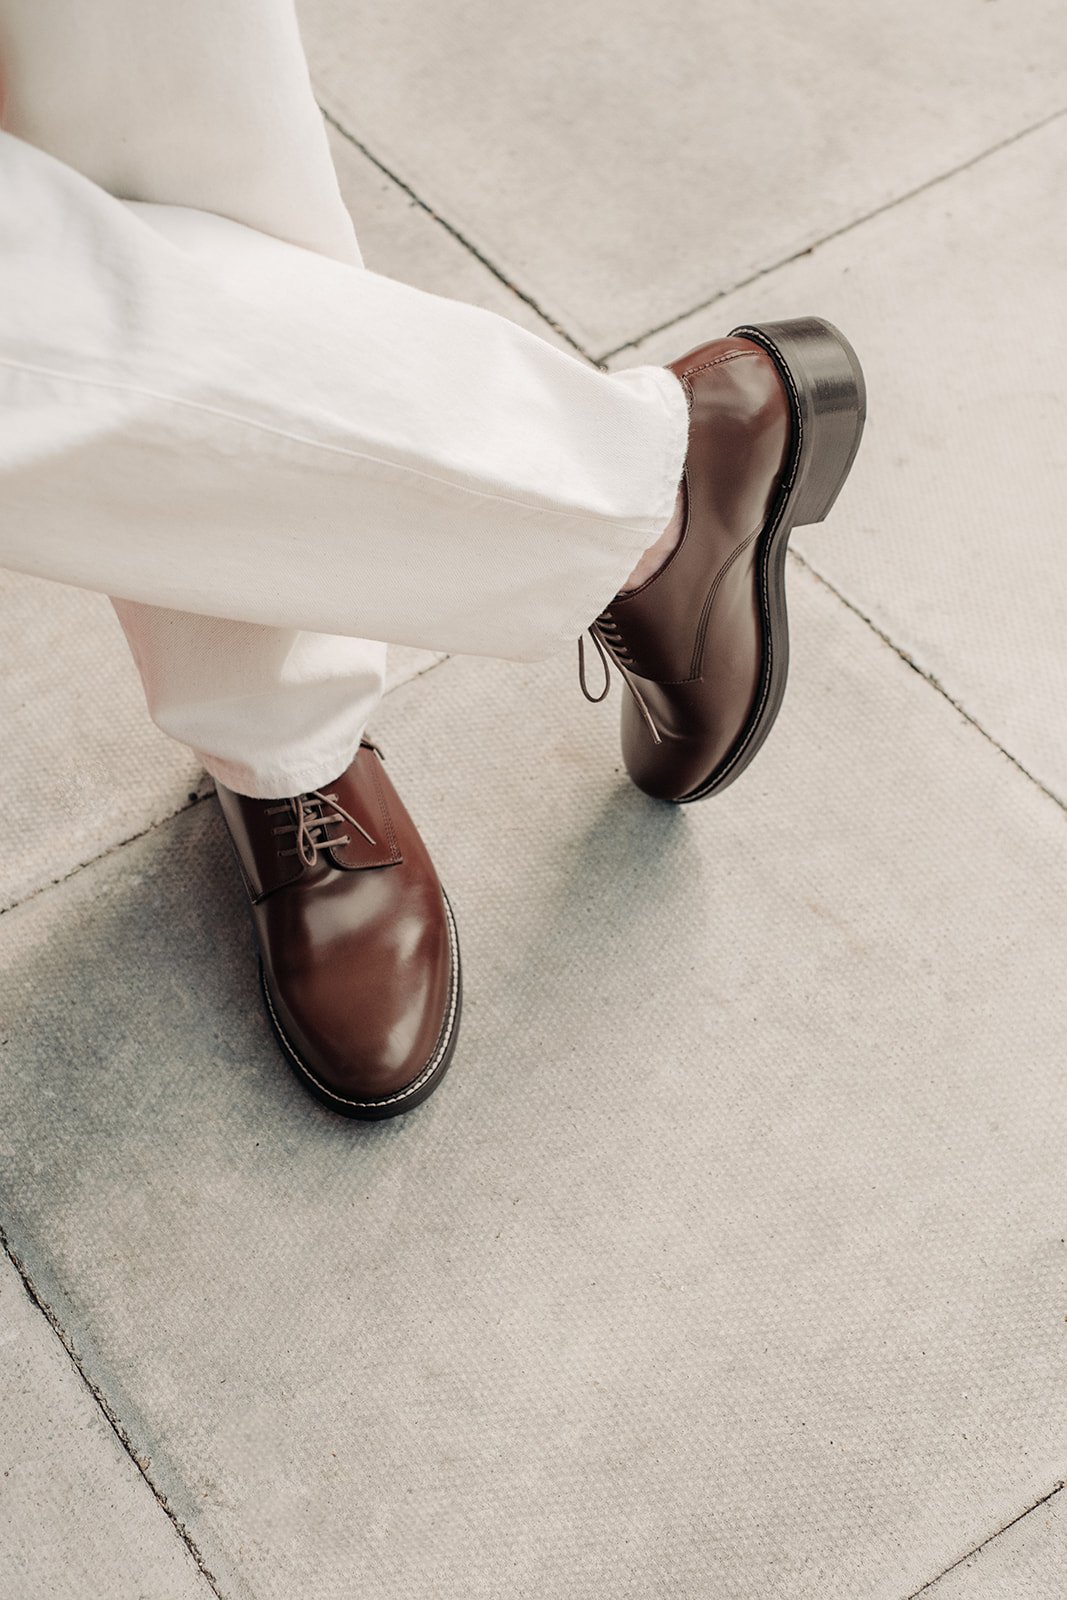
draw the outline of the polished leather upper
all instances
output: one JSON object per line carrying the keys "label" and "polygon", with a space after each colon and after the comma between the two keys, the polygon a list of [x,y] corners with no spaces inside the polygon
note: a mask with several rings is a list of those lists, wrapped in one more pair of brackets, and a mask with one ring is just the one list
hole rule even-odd
{"label": "polished leather upper", "polygon": [[[675,800],[689,796],[724,762],[748,723],[763,671],[764,639],[755,568],[759,537],[775,503],[792,440],[792,414],[785,388],[772,359],[756,344],[741,338],[724,338],[699,348],[670,366],[687,391],[690,409],[689,441],[684,480],[686,516],[682,541],[664,566],[638,590],[617,596],[594,626],[637,694],[625,697],[622,721],[623,756],[635,783],[653,796]],[[641,707],[642,701],[660,737],[656,742]]]}
{"label": "polished leather upper", "polygon": [[218,794],[250,896],[269,1002],[284,1043],[316,1085],[350,1107],[400,1096],[435,1067],[454,1027],[458,976],[454,928],[428,852],[389,779],[374,747],[364,742],[348,771],[315,795],[277,801],[249,799],[218,785]]}

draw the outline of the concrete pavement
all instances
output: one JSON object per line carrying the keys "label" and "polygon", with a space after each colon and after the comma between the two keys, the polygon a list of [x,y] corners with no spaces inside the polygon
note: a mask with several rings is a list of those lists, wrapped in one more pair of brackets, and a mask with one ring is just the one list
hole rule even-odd
{"label": "concrete pavement", "polygon": [[468,1004],[458,1058],[441,1091],[411,1116],[378,1127],[343,1124],[306,1097],[284,1069],[260,1012],[242,896],[208,782],[143,719],[136,680],[106,601],[5,575],[2,721],[13,732],[0,786],[0,1216],[10,1257],[0,1281],[0,1594],[163,1600],[497,1599],[1060,1600],[1067,1577],[1067,1251],[1064,1015],[1067,587],[1057,541],[1066,479],[1062,199],[1067,168],[1067,23],[1046,1],[859,9],[719,6],[388,7],[357,17],[337,0],[302,0],[313,77],[369,267],[494,308],[611,366],[666,358],[743,320],[818,311],[843,325],[865,360],[872,403],[867,442],[831,521],[795,540],[791,685],[775,735],[749,773],[717,801],[676,814],[643,799],[619,774],[614,703],[593,709],[578,696],[569,658],[533,668],[396,651],[392,689],[374,729],[454,898],[464,949]]}

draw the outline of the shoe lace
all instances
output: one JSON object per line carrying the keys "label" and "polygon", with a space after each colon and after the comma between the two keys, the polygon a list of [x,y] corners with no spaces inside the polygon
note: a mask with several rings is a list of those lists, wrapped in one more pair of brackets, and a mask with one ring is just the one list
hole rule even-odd
{"label": "shoe lace", "polygon": [[297,855],[309,866],[314,865],[319,850],[346,845],[351,842],[350,834],[331,837],[330,829],[339,824],[350,824],[370,845],[375,846],[376,842],[363,826],[340,805],[336,794],[316,790],[303,793],[267,808],[267,816],[288,814],[289,820],[272,828],[274,836],[296,834],[292,848],[278,849],[281,857]]}
{"label": "shoe lace", "polygon": [[599,694],[593,694],[589,688],[586,669],[585,634],[578,637],[578,672],[581,691],[588,701],[597,705],[606,698],[611,688],[611,665],[614,661],[642,716],[655,743],[662,744],[662,736],[657,728],[645,699],[625,668],[633,666],[632,658],[626,648],[616,622],[608,609],[600,615],[587,631],[599,656],[604,674],[604,684]]}

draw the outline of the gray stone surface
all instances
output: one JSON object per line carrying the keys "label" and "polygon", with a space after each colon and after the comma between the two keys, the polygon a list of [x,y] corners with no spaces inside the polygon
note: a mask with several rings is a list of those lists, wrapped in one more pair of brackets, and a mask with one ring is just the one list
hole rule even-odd
{"label": "gray stone surface", "polygon": [[0,1575],[0,1592],[6,1600],[203,1600],[211,1600],[212,1591],[177,1532],[115,1436],[40,1310],[32,1304],[7,1256],[0,1252]]}
{"label": "gray stone surface", "polygon": [[[457,904],[466,965],[466,1016],[456,1066],[439,1093],[406,1120],[373,1128],[337,1122],[291,1082],[260,1014],[244,908],[213,800],[171,815],[205,786],[188,755],[153,730],[107,601],[0,573],[6,670],[0,683],[0,907],[42,891],[0,920],[0,1218],[150,1476],[205,1553],[225,1600],[585,1600],[905,1600],[1060,1600],[1067,1586],[1062,1493],[1005,1527],[1064,1479],[1067,1430],[1062,963],[1067,917],[1062,814],[810,575],[793,566],[794,677],[780,726],[752,772],[714,804],[674,814],[642,800],[618,773],[613,711],[579,701],[568,661],[526,669],[393,652],[390,698],[375,726]],[[794,541],[808,561],[1052,792],[1067,799],[1060,505],[1064,498],[1062,119],[864,223],[862,216],[1056,113],[1067,101],[1061,0],[881,7],[563,5],[370,8],[300,0],[320,100],[351,136],[419,193],[420,206],[335,128],[330,140],[369,267],[494,309],[556,339],[507,278],[595,356],[675,322],[612,364],[662,359],[745,318],[823,311],[852,333],[871,379],[871,422],[856,472],[831,521]],[[41,1316],[0,1261],[0,1592],[5,1600],[194,1600],[209,1588]],[[837,227],[844,236],[766,272]]]}
{"label": "gray stone surface", "polygon": [[83,863],[188,805],[190,796],[211,788],[190,752],[164,737],[148,720],[138,677],[115,616],[105,597],[0,570],[0,605],[3,617],[3,671],[0,675],[0,726],[3,730],[4,761],[0,764],[0,911],[69,873]]}
{"label": "gray stone surface", "polygon": [[926,1590],[923,1600],[1061,1600],[1067,1588],[1067,1517],[1064,1512],[1064,1491],[1060,1491],[1050,1502],[1038,1508]]}
{"label": "gray stone surface", "polygon": [[901,1600],[1061,1480],[1066,1436],[1061,978],[1067,906],[1061,811],[808,574],[794,573],[794,679],[780,725],[757,765],[716,803],[675,812],[644,800],[618,774],[614,714],[580,701],[567,659],[537,668],[453,661],[389,697],[380,721],[391,770],[423,826],[458,910],[468,978],[465,1028],[451,1077],[424,1107],[392,1124],[353,1127],[315,1105],[285,1071],[261,1016],[242,898],[213,801],[207,801],[0,920],[2,1039],[0,1209],[22,1256],[229,1597],[641,1597]]}
{"label": "gray stone surface", "polygon": [[[212,785],[189,750],[162,735],[148,719],[136,670],[109,602],[103,596],[0,570],[0,610],[3,616],[4,670],[0,677],[0,715],[5,759],[0,765],[0,911],[5,910],[110,849],[134,837],[211,791]],[[445,660],[442,655],[398,646],[389,652],[388,690]]]}
{"label": "gray stone surface", "polygon": [[476,304],[503,315],[556,344],[569,347],[559,334],[450,234],[446,228],[385,175],[349,139],[330,126],[330,146],[345,203],[355,223],[364,261],[369,270],[400,280],[430,292]]}
{"label": "gray stone surface", "polygon": [[856,468],[827,525],[800,531],[793,542],[807,560],[929,674],[1032,774],[1067,803],[1067,565],[1063,558],[1063,508],[1067,500],[1067,397],[1061,357],[1067,342],[1067,231],[1061,222],[1067,178],[1067,120],[1063,120],[853,231],[618,358],[614,365],[665,360],[742,322],[819,311],[846,330],[861,354],[868,377],[870,418]]}
{"label": "gray stone surface", "polygon": [[546,0],[538,6],[503,6],[491,0],[428,6],[415,0],[355,9],[345,0],[300,0],[316,89],[333,115],[596,356],[631,340],[989,148],[1067,105],[1067,56],[1061,0],[979,4],[972,0],[899,0],[892,6],[842,6],[838,0],[707,3],[606,7],[602,0]]}

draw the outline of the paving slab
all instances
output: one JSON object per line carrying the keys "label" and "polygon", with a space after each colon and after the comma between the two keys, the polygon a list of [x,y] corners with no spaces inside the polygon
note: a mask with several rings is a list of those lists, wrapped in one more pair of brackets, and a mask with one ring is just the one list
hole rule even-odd
{"label": "paving slab", "polygon": [[364,153],[334,127],[328,127],[330,147],[345,203],[354,221],[364,261],[369,270],[405,282],[423,290],[484,307],[505,316],[565,349],[569,343],[416,201],[388,177]]}
{"label": "paving slab", "polygon": [[151,1600],[211,1600],[212,1589],[97,1406],[52,1329],[28,1297],[14,1267],[0,1251],[0,1510],[0,1591],[7,1600]]}
{"label": "paving slab", "polygon": [[1067,500],[1067,394],[1061,355],[1067,343],[1067,232],[1061,222],[1067,184],[1067,118],[988,159],[617,358],[613,365],[666,360],[742,322],[819,312],[846,330],[860,353],[868,378],[870,413],[866,437],[851,478],[827,525],[798,531],[793,546],[961,705],[1033,775],[1067,803],[1067,649],[1067,566],[1063,559],[1063,508]]}
{"label": "paving slab", "polygon": [[80,865],[174,813],[211,787],[191,752],[164,737],[149,720],[135,668],[109,602],[102,596],[0,570],[0,608],[3,614],[3,671],[0,675],[0,716],[5,756],[0,766],[0,910],[75,870]]}
{"label": "paving slab", "polygon": [[[211,792],[212,784],[190,751],[161,734],[149,720],[136,670],[109,602],[103,596],[0,570],[4,670],[0,677],[0,719],[6,757],[0,767],[0,912]],[[400,647],[390,651],[387,686],[392,688],[445,659],[439,654]]]}
{"label": "paving slab", "polygon": [[923,1595],[923,1600],[1062,1600],[1067,1584],[1067,1516],[1064,1512],[1064,1490],[1060,1490],[1053,1499],[1030,1513],[931,1586]]}
{"label": "paving slab", "polygon": [[300,0],[299,8],[317,93],[335,118],[596,357],[787,257],[1067,105],[1067,29],[1060,0],[975,4],[973,0],[900,0],[893,6],[842,7],[837,0],[767,0],[756,9],[744,0],[683,0],[671,6],[609,7],[601,0],[546,0],[538,6],[502,6],[491,0],[428,7],[417,0],[354,8],[345,0]]}
{"label": "paving slab", "polygon": [[588,708],[565,658],[540,667],[453,660],[390,696],[375,727],[457,905],[468,986],[458,1061],[439,1092],[406,1119],[355,1126],[318,1107],[284,1069],[260,1011],[243,900],[214,802],[205,802],[8,914],[1,923],[0,1213],[22,1258],[229,1599],[582,1596],[901,1600],[1062,1481],[1067,1433],[1061,971],[1067,928],[1062,812],[808,573],[793,574],[794,678],[776,734],[743,780],[707,807],[665,808],[641,797],[619,772],[612,707]]}
{"label": "paving slab", "polygon": [[[0,724],[5,732],[5,759],[0,776],[0,912],[96,857],[172,814],[212,787],[190,752],[161,735],[146,717],[138,679],[119,628],[106,598],[0,570],[0,606],[4,615],[5,669],[0,686]],[[367,266],[423,289],[487,306],[558,343],[566,342],[344,137],[331,129],[331,146],[344,199],[356,220]],[[390,650],[387,688],[392,688],[445,659],[440,653],[396,647]],[[47,816],[48,826],[26,827],[26,807],[31,800],[35,817]]]}

